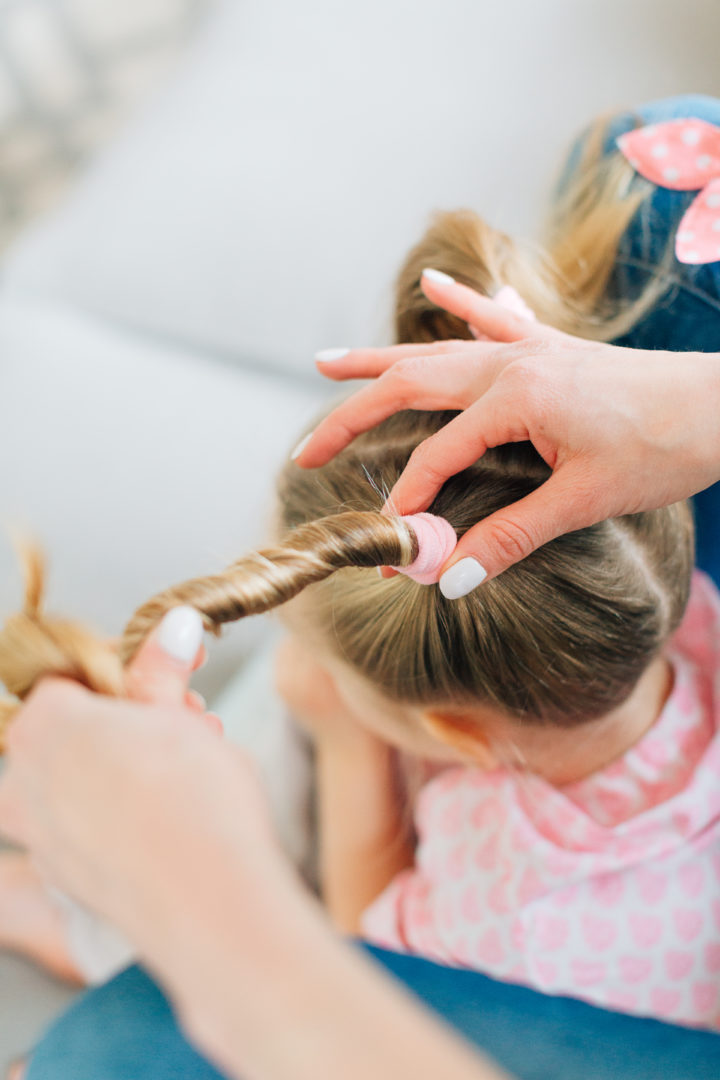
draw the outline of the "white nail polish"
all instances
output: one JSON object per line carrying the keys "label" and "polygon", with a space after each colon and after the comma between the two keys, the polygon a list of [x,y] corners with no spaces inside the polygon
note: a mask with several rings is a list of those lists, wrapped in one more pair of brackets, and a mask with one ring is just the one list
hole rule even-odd
{"label": "white nail polish", "polygon": [[315,360],[322,362],[331,362],[342,358],[350,352],[350,348],[331,348],[322,350],[315,354]]}
{"label": "white nail polish", "polygon": [[484,581],[487,576],[485,568],[475,559],[471,557],[467,557],[460,560],[447,570],[441,577],[439,583],[441,592],[447,599],[454,600],[462,597],[468,594]]}
{"label": "white nail polish", "polygon": [[382,571],[382,567],[380,566],[376,566],[376,571],[379,577],[384,580],[384,577]]}
{"label": "white nail polish", "polygon": [[158,644],[170,656],[177,660],[188,664],[193,661],[201,645],[203,636],[203,624],[202,617],[196,609],[188,605],[183,605],[174,608],[166,614],[160,622],[157,637]]}
{"label": "white nail polish", "polygon": [[291,460],[294,460],[300,456],[312,437],[313,432],[311,432],[303,438],[297,445],[291,454]]}
{"label": "white nail polish", "polygon": [[443,272],[432,268],[426,268],[422,271],[422,275],[432,282],[438,284],[446,285],[455,284],[455,279]]}

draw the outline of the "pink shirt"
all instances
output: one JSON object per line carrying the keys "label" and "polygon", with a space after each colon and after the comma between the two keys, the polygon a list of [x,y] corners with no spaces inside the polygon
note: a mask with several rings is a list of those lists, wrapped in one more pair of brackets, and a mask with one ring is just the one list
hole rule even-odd
{"label": "pink shirt", "polygon": [[446,770],[422,788],[416,807],[418,842],[415,867],[400,874],[363,915],[363,930],[370,940],[396,950],[414,952],[447,964],[467,967],[555,994],[567,994],[624,1011],[720,1029],[720,594],[706,575],[696,573],[686,617],[666,651],[676,673],[671,695],[653,728],[620,759],[580,782],[556,789],[538,777],[502,769],[485,772],[465,765]]}

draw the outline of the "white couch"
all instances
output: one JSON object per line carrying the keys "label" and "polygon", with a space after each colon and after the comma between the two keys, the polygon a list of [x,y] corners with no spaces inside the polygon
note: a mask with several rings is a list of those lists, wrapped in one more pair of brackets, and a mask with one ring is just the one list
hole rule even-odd
{"label": "white couch", "polygon": [[[283,0],[223,0],[180,73],[90,171],[63,207],[26,233],[5,259],[0,290],[1,521],[23,521],[46,545],[53,559],[52,594],[56,605],[116,633],[136,603],[175,579],[214,568],[263,536],[276,467],[328,391],[314,371],[312,356],[317,347],[384,341],[388,335],[389,287],[395,268],[434,208],[472,204],[501,226],[526,233],[533,226],[569,138],[590,116],[605,109],[683,89],[712,92],[718,85],[714,45],[720,14],[713,3],[656,0],[579,5],[566,0],[496,5],[469,0],[367,0],[361,5]],[[5,538],[0,534],[0,612],[17,602],[17,574]]]}
{"label": "white couch", "polygon": [[[580,4],[574,1],[368,0],[341,5],[334,0],[218,0],[216,12],[180,73],[98,161],[62,208],[28,232],[5,258],[0,289],[0,467],[3,522],[22,525],[44,543],[52,558],[52,606],[116,634],[137,603],[174,580],[215,569],[262,539],[278,466],[328,392],[312,366],[316,348],[387,340],[389,285],[399,260],[434,208],[471,205],[508,230],[530,232],[569,139],[594,113],[677,91],[716,92],[720,11],[714,0],[617,0]],[[17,970],[0,964],[0,1059],[16,1050],[21,1028]],[[216,688],[263,632],[253,619],[215,647],[205,686]],[[0,533],[0,612],[16,607],[19,597],[18,571],[4,533]]]}

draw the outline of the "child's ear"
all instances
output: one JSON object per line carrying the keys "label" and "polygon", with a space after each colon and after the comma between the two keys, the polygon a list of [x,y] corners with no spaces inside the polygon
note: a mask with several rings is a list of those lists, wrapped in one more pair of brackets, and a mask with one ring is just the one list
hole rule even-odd
{"label": "child's ear", "polygon": [[423,726],[434,738],[458,751],[475,762],[481,768],[492,769],[498,766],[499,762],[486,736],[483,732],[477,718],[455,713],[446,713],[435,711],[425,711],[422,717]]}

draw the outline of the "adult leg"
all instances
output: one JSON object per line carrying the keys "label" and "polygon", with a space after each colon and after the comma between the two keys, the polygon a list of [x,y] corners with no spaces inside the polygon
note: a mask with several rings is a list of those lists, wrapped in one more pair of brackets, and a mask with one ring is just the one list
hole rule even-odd
{"label": "adult leg", "polygon": [[[720,1074],[720,1035],[609,1012],[573,999],[549,996],[497,981],[477,973],[444,967],[419,959],[364,946],[377,962],[519,1080],[636,1080],[716,1080]],[[104,987],[90,992],[51,1029],[34,1053],[26,1080],[171,1080],[222,1080],[221,1075],[189,1046],[176,1025],[171,1008],[159,989],[140,968],[130,968]],[[278,1014],[278,1033],[281,1037],[282,1017]]]}
{"label": "adult leg", "polygon": [[169,1003],[158,987],[141,968],[134,966],[121,973],[108,983],[83,995],[49,1030],[31,1055],[26,1080],[223,1080],[220,1074],[190,1047],[180,1032]]}

